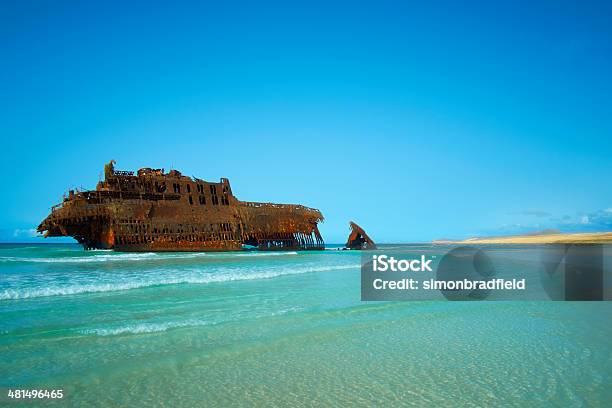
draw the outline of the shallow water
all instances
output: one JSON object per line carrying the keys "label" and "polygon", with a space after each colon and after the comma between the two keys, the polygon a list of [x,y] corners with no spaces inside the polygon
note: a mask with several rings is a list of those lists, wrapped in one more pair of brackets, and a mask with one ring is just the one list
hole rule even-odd
{"label": "shallow water", "polygon": [[[171,406],[260,405],[295,406],[360,404],[364,405],[527,406],[608,406],[612,398],[612,354],[610,350],[612,302],[360,302],[359,253],[344,251],[216,253],[116,253],[108,251],[84,251],[76,245],[0,245],[0,387],[27,388],[64,388],[65,397],[59,404],[71,406]],[[436,247],[423,247],[430,252],[438,251]],[[39,401],[30,405],[50,405]]]}

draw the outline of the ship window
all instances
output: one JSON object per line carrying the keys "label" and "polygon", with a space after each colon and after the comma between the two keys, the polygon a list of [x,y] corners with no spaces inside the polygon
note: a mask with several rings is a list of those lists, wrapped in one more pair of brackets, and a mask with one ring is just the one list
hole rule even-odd
{"label": "ship window", "polygon": [[191,191],[190,184],[187,184],[186,187],[188,193],[192,192]]}
{"label": "ship window", "polygon": [[216,186],[214,185],[210,185],[210,190],[211,194],[215,195],[216,193]]}
{"label": "ship window", "polygon": [[199,197],[199,201],[200,205],[204,205],[206,203],[205,198],[205,196],[201,195]]}
{"label": "ship window", "polygon": [[189,197],[189,201],[190,205],[193,205],[193,200],[191,194]]}

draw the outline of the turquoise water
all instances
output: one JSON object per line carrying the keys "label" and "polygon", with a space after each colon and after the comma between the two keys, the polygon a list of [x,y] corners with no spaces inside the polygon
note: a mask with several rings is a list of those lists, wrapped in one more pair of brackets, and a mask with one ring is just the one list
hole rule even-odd
{"label": "turquoise water", "polygon": [[[360,253],[344,251],[194,254],[126,254],[103,251],[86,252],[76,245],[0,245],[0,388],[63,388],[62,406],[344,406],[348,404],[426,406],[609,406],[612,399],[611,302],[360,302]],[[55,404],[36,401],[29,406]]]}

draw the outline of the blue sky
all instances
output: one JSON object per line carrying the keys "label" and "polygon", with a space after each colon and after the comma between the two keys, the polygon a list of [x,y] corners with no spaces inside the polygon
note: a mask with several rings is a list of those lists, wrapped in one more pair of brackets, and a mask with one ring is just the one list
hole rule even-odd
{"label": "blue sky", "polygon": [[0,203],[0,240],[27,241],[32,230],[69,187],[94,188],[106,161],[116,159],[118,168],[169,167],[210,180],[229,177],[238,199],[301,203],[321,209],[327,219],[321,229],[327,242],[344,242],[350,219],[360,223],[375,240],[387,243],[514,233],[554,228],[566,231],[612,229],[612,123],[612,8],[609,2],[275,2],[175,2],[171,3],[25,1],[0,4],[0,133],[3,141],[2,176],[5,194]]}

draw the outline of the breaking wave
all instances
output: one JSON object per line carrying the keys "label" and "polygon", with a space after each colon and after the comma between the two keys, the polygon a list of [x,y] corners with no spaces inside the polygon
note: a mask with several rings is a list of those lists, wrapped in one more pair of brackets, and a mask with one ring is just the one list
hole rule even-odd
{"label": "breaking wave", "polygon": [[83,263],[98,262],[121,261],[133,261],[150,259],[154,258],[158,255],[154,253],[126,253],[124,254],[109,254],[74,257],[52,258],[5,257],[0,257],[0,262],[13,262],[36,263]]}
{"label": "breaking wave", "polygon": [[[291,251],[287,252],[257,252],[237,253],[232,256],[241,257],[246,257],[250,256],[254,257],[261,256],[278,256],[293,255],[297,255],[298,253],[294,251]],[[215,254],[218,255],[220,254]]]}
{"label": "breaking wave", "polygon": [[109,336],[127,334],[137,334],[150,333],[163,332],[173,328],[188,327],[209,325],[215,323],[203,321],[188,320],[181,322],[153,323],[142,323],[133,325],[129,325],[115,328],[100,328],[84,330],[80,333],[88,335]]}
{"label": "breaking wave", "polygon": [[[0,257],[0,262],[44,263],[84,263],[113,262],[157,260],[191,259],[205,256],[212,258],[255,257],[298,255],[294,250],[289,252],[254,252],[236,253],[232,252],[216,253],[207,252],[183,253],[156,253],[152,252],[142,253],[122,253],[98,254],[90,256],[67,257],[59,258],[12,257]],[[113,251],[103,251],[107,253]]]}
{"label": "breaking wave", "polygon": [[[210,326],[228,322],[230,320],[210,321],[195,319],[189,319],[184,321],[175,321],[160,323],[141,323],[109,328],[96,328],[79,331],[81,334],[103,336],[109,336],[135,334],[158,333],[177,328],[189,327]],[[253,318],[259,318],[272,317],[286,314],[292,312],[302,310],[301,308],[295,307],[290,308],[268,313],[266,313],[254,316]]]}
{"label": "breaking wave", "polygon": [[282,276],[318,272],[323,272],[347,269],[359,268],[360,264],[350,265],[297,267],[293,268],[287,267],[261,272],[242,272],[195,274],[166,278],[162,276],[154,278],[144,278],[140,276],[134,276],[131,281],[78,284],[69,284],[61,286],[50,286],[34,288],[6,289],[0,292],[0,300],[9,300],[57,296],[74,295],[88,293],[122,291],[156,286],[186,284],[204,284],[234,281],[268,279]]}

